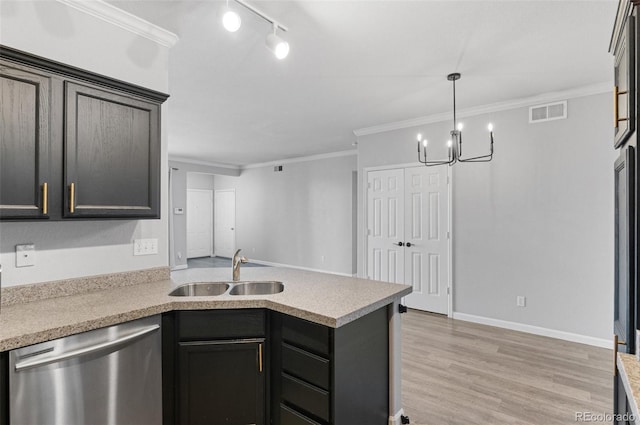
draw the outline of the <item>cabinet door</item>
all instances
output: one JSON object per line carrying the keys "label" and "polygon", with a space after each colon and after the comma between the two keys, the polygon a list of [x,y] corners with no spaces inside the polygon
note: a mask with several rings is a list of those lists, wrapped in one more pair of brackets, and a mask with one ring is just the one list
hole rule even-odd
{"label": "cabinet door", "polygon": [[49,207],[48,203],[49,173],[50,139],[50,77],[14,68],[0,61],[0,219],[37,218],[48,219]]}
{"label": "cabinet door", "polygon": [[634,17],[631,16],[627,18],[626,27],[621,33],[615,52],[614,81],[614,147],[616,148],[622,145],[629,137],[635,129],[635,32]]}
{"label": "cabinet door", "polygon": [[65,200],[64,217],[125,218],[159,218],[160,186],[160,152],[159,105],[121,94],[65,81],[65,127],[64,131],[65,167]]}
{"label": "cabinet door", "polygon": [[624,386],[621,379],[616,375],[614,378],[614,416],[613,425],[631,425],[630,417],[631,411],[629,403]]}
{"label": "cabinet door", "polygon": [[614,331],[620,343],[618,350],[622,352],[635,353],[636,346],[635,335],[638,303],[635,280],[636,261],[635,238],[635,149],[631,145],[621,151],[620,157],[615,163],[614,169],[615,199],[614,217],[615,237],[614,254],[615,258],[614,277]]}
{"label": "cabinet door", "polygon": [[178,357],[178,424],[199,424],[206,425],[217,424],[238,425],[255,424],[260,425],[265,423],[265,400],[264,339],[254,339],[250,340],[183,342],[179,344]]}

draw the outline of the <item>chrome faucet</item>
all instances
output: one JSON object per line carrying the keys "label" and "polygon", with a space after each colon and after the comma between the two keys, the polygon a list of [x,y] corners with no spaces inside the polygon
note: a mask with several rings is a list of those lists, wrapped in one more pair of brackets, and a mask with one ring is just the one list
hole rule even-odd
{"label": "chrome faucet", "polygon": [[238,249],[234,255],[232,261],[233,280],[234,282],[238,282],[240,278],[240,265],[244,263],[246,263],[249,261],[244,257],[239,257],[239,252],[240,254],[241,249]]}

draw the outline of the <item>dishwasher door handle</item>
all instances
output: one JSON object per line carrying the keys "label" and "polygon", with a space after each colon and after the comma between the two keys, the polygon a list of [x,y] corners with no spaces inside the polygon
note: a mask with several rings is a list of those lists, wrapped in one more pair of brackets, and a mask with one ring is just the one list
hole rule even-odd
{"label": "dishwasher door handle", "polygon": [[125,345],[141,338],[146,335],[161,329],[159,325],[153,325],[117,339],[93,345],[83,348],[62,353],[54,356],[42,358],[33,358],[23,361],[15,363],[15,371],[17,372],[58,362],[99,352],[108,350],[118,346]]}

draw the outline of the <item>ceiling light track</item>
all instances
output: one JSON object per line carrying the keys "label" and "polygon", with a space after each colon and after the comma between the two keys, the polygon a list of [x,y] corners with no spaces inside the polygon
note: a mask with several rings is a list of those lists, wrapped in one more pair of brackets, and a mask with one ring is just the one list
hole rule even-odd
{"label": "ceiling light track", "polygon": [[276,27],[286,32],[288,28],[269,16],[258,9],[242,0],[234,0],[235,2],[249,10],[263,19],[267,21]]}
{"label": "ceiling light track", "polygon": [[[233,0],[237,3],[268,22],[272,25],[272,30],[267,36],[266,41],[266,45],[274,54],[279,59],[283,59],[288,56],[289,50],[289,44],[276,34],[277,30],[288,31],[288,28],[258,9],[242,0]],[[229,0],[227,1],[226,11],[223,16],[223,26],[230,32],[235,32],[241,27],[241,18],[237,13],[229,7]]]}

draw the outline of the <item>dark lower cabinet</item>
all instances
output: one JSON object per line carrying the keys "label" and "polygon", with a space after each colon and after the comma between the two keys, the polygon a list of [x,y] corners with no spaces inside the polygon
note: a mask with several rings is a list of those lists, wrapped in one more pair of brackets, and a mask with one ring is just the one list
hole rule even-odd
{"label": "dark lower cabinet", "polygon": [[178,402],[179,424],[200,424],[204,425],[219,424],[241,425],[248,424],[264,424],[265,376],[263,362],[264,338],[255,340],[213,341],[179,342],[178,356],[179,394]]}
{"label": "dark lower cabinet", "polygon": [[0,425],[9,425],[9,386],[8,375],[9,369],[8,352],[0,352]]}
{"label": "dark lower cabinet", "polygon": [[631,414],[631,410],[626,391],[622,382],[622,381],[617,374],[614,378],[614,416],[613,425],[632,425],[636,422],[630,422]]}
{"label": "dark lower cabinet", "polygon": [[266,310],[258,309],[231,310],[181,311],[164,314],[163,320],[163,424],[197,425],[243,425],[250,424],[263,425],[267,423],[266,405],[268,373],[268,351]]}
{"label": "dark lower cabinet", "polygon": [[332,328],[275,312],[271,312],[271,329],[272,363],[270,389],[272,424],[290,425],[317,424],[350,425],[354,424],[383,425],[388,424],[389,406],[389,343],[387,307],[378,310],[337,329]]}

